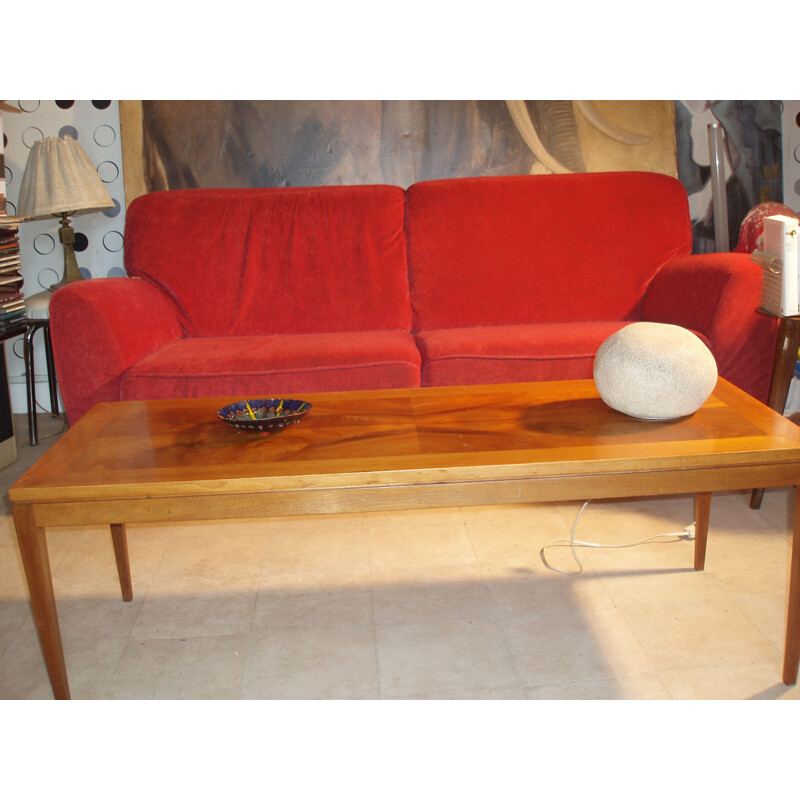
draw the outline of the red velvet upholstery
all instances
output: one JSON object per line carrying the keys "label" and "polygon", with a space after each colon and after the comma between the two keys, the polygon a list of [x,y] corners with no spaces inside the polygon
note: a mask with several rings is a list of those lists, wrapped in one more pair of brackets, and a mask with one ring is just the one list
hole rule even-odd
{"label": "red velvet upholstery", "polygon": [[384,388],[419,385],[420,356],[410,333],[391,331],[263,336],[190,338],[177,340],[144,357],[129,369],[121,381],[120,400],[207,396],[231,396],[243,393],[257,397],[282,396],[288,393]]}
{"label": "red velvet upholstery", "polygon": [[390,186],[333,186],[317,188],[196,190],[159,192],[139,197],[131,203],[126,216],[125,271],[155,285],[171,299],[187,336],[235,336],[344,331],[411,330],[404,234],[404,194],[402,188]]}
{"label": "red velvet upholstery", "polygon": [[504,383],[592,378],[595,353],[604,340],[626,325],[628,321],[572,322],[570,323],[544,323],[533,325],[489,326],[469,328],[442,329],[419,334],[417,340],[423,359],[422,384],[427,386],[444,385],[465,385],[478,382],[489,383]]}
{"label": "red velvet upholstery", "polygon": [[52,332],[62,393],[69,422],[75,422],[95,401],[108,400],[294,392],[420,385],[420,357],[411,334],[404,229],[404,190],[390,186],[336,186],[317,188],[170,191],[145,195],[132,201],[126,216],[125,263],[131,279],[100,279],[72,284],[56,293],[51,306]]}
{"label": "red velvet upholstery", "polygon": [[58,377],[68,420],[73,423],[97,402],[119,400],[121,382],[126,370],[140,359],[183,335],[172,305],[163,293],[143,281],[126,278],[105,278],[77,282],[65,285],[54,293],[49,307],[51,336]]}
{"label": "red velvet upholstery", "polygon": [[445,328],[538,323],[635,319],[646,288],[661,266],[676,256],[690,253],[692,240],[686,191],[676,179],[651,173],[589,174],[476,178],[424,182],[411,186],[407,192],[407,233],[414,332]]}
{"label": "red velvet upholstery", "polygon": [[701,335],[714,354],[721,375],[764,402],[767,397],[778,322],[756,312],[760,297],[760,275],[745,255],[690,255],[692,235],[685,188],[672,177],[648,173],[596,173],[571,175],[493,177],[424,182],[408,188],[406,226],[414,330],[423,356],[422,380],[425,385],[483,383],[592,377],[594,352],[606,337],[630,321],[645,320],[681,325]]}
{"label": "red velvet upholstery", "polygon": [[628,173],[473,178],[423,182],[405,190],[388,186],[337,186],[314,188],[159,191],[133,201],[126,218],[125,261],[130,278],[81,281],[58,289],[51,302],[51,331],[61,389],[69,421],[74,422],[96,401],[194,396],[296,395],[313,391],[590,378],[598,345],[630,321],[648,320],[678,324],[696,332],[711,346],[721,375],[762,400],[766,399],[778,321],[755,312],[760,298],[760,274],[745,254],[690,255],[691,231],[686,193],[679,182],[662,174]]}

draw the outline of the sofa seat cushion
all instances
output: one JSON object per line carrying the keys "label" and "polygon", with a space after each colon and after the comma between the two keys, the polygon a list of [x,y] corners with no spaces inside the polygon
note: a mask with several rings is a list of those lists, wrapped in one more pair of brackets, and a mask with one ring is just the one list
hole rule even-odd
{"label": "sofa seat cushion", "polygon": [[551,323],[442,329],[419,333],[417,338],[423,361],[422,385],[428,386],[580,379],[592,379],[595,353],[602,342],[631,321],[614,321]]}
{"label": "sofa seat cushion", "polygon": [[402,388],[418,386],[420,379],[419,353],[410,334],[394,331],[371,332],[179,339],[157,350],[130,367],[122,380],[120,400],[135,400],[186,397],[220,397],[384,388]]}

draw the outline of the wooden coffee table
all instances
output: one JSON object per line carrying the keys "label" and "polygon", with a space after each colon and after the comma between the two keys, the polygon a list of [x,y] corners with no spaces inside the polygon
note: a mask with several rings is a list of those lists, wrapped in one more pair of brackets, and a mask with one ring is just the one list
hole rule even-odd
{"label": "wooden coffee table", "polygon": [[[45,536],[47,526],[110,525],[124,601],[133,598],[124,525],[141,523],[608,498],[690,493],[695,495],[696,528],[695,569],[704,567],[711,492],[800,484],[800,428],[721,379],[702,409],[680,421],[648,422],[629,418],[605,406],[590,381],[352,392],[303,395],[314,407],[301,423],[269,436],[236,432],[216,418],[215,411],[235,398],[99,403],[72,428],[11,488],[9,494],[41,646],[56,699],[70,697]],[[783,681],[796,683],[800,653],[800,514],[796,488],[794,534]]]}

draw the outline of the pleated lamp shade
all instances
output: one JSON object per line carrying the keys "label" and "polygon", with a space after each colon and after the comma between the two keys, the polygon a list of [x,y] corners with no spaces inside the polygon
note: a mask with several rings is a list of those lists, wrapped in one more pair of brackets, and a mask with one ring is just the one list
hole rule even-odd
{"label": "pleated lamp shade", "polygon": [[49,137],[36,142],[31,150],[22,180],[17,210],[20,215],[35,218],[42,218],[54,215],[72,215],[113,208],[114,204],[88,156],[76,141],[69,135],[61,138]]}

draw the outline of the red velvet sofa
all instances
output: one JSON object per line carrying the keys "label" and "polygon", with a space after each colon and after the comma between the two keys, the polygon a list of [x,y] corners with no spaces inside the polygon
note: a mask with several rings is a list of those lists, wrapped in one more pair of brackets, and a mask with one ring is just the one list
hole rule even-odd
{"label": "red velvet sofa", "polygon": [[52,340],[63,400],[71,424],[98,401],[200,396],[285,396],[317,391],[591,378],[594,354],[604,339],[633,320],[675,323],[698,333],[713,351],[721,375],[759,399],[766,400],[777,332],[777,321],[759,313],[760,272],[745,254],[691,255],[692,235],[686,192],[676,179],[649,172],[532,176],[482,177],[421,182],[406,189],[392,186],[346,186],[251,189],[205,189],[158,192],[136,198],[127,211],[125,238],[126,278],[102,278],[68,284],[54,293],[50,308]]}

